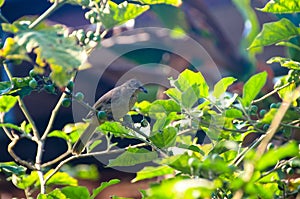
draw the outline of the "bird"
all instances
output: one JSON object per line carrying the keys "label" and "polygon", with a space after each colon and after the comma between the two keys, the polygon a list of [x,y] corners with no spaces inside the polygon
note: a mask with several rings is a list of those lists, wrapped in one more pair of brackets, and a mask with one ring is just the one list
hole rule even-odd
{"label": "bird", "polygon": [[87,127],[73,146],[72,150],[72,154],[77,155],[81,154],[90,138],[91,138],[95,130],[98,126],[102,124],[106,121],[118,121],[126,115],[131,109],[137,100],[137,96],[140,91],[147,93],[147,90],[143,86],[143,85],[139,80],[135,79],[130,79],[121,85],[112,89],[99,98],[92,107],[98,111],[104,111],[106,116],[104,119],[99,119],[97,116],[97,112],[91,111],[87,114],[86,119],[90,121]]}

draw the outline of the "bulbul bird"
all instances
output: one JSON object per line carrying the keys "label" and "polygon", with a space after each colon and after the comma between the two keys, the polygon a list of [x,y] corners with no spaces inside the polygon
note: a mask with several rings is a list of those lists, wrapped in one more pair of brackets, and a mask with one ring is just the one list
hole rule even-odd
{"label": "bulbul bird", "polygon": [[88,126],[74,145],[72,151],[73,154],[80,154],[84,149],[87,143],[98,126],[106,121],[110,121],[112,120],[117,121],[124,117],[131,109],[137,100],[137,96],[140,91],[147,93],[147,90],[143,86],[141,82],[135,79],[131,79],[123,84],[111,90],[98,99],[97,102],[92,107],[98,111],[103,111],[107,114],[105,119],[98,119],[96,112],[92,111],[89,112],[86,118],[89,119],[89,124]]}

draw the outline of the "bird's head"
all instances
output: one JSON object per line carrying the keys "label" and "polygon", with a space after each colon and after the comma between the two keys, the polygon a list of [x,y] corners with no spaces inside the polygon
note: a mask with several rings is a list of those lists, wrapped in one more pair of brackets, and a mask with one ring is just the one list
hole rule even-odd
{"label": "bird's head", "polygon": [[125,84],[131,89],[135,91],[141,91],[145,93],[147,93],[147,90],[144,88],[142,83],[138,80],[134,79],[129,79],[131,80],[128,80]]}

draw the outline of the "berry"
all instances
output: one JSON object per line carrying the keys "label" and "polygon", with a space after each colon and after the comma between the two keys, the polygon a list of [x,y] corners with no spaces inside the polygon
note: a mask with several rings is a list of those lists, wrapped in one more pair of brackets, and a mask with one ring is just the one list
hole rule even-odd
{"label": "berry", "polygon": [[274,149],[274,144],[273,143],[269,143],[267,146],[267,150]]}
{"label": "berry", "polygon": [[269,129],[270,125],[269,124],[265,124],[263,127],[263,130],[266,131]]}
{"label": "berry", "polygon": [[270,110],[272,108],[277,108],[277,107],[276,103],[272,103],[270,106]]}
{"label": "berry", "polygon": [[276,105],[277,109],[278,108],[281,106],[281,102],[278,102]]}
{"label": "berry", "polygon": [[46,91],[52,94],[55,92],[55,89],[53,84],[48,84],[50,85],[45,85],[44,88]]}
{"label": "berry", "polygon": [[36,80],[34,79],[33,79],[29,81],[29,86],[34,89],[36,88],[38,84]]}
{"label": "berry", "polygon": [[102,120],[106,118],[106,112],[104,111],[98,111],[97,116],[99,120]]}
{"label": "berry", "polygon": [[71,104],[71,99],[69,98],[64,98],[62,102],[62,106],[67,107],[69,107]]}
{"label": "berry", "polygon": [[77,92],[75,95],[75,99],[81,101],[84,99],[84,94],[81,92]]}
{"label": "berry", "polygon": [[95,36],[93,31],[89,31],[86,33],[86,37],[90,39],[91,41],[94,37]]}
{"label": "berry", "polygon": [[29,75],[30,77],[34,77],[38,75],[37,74],[34,70],[33,68],[31,71],[30,69]]}
{"label": "berry", "polygon": [[67,89],[68,87],[69,91],[72,91],[74,87],[74,82],[73,81],[69,81],[68,85],[67,83]]}
{"label": "berry", "polygon": [[264,117],[264,116],[267,112],[265,109],[261,109],[259,113],[260,117]]}

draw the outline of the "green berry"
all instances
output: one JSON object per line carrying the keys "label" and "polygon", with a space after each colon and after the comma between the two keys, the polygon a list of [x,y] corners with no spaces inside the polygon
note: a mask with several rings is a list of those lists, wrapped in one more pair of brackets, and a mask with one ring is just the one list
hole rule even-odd
{"label": "green berry", "polygon": [[142,127],[147,127],[148,125],[148,121],[145,119],[143,119],[140,124],[141,124]]}
{"label": "green berry", "polygon": [[52,94],[55,92],[55,89],[53,84],[48,84],[50,85],[45,85],[44,88],[46,91]]}
{"label": "green berry", "polygon": [[77,39],[81,42],[84,42],[85,37],[85,33],[83,29],[81,29],[77,31],[76,34]]}
{"label": "green berry", "polygon": [[266,131],[269,129],[270,125],[269,124],[265,124],[263,127],[263,130]]}
{"label": "green berry", "polygon": [[69,81],[68,85],[67,83],[67,89],[68,87],[69,91],[72,91],[74,87],[74,82],[73,81]]}
{"label": "green berry", "polygon": [[255,112],[255,114],[258,110],[258,107],[256,105],[252,105],[251,107],[251,111]]}
{"label": "green berry", "polygon": [[102,120],[106,118],[106,112],[104,111],[98,111],[97,116],[99,120]]}
{"label": "green berry", "polygon": [[96,42],[99,42],[101,39],[101,37],[98,33],[97,35],[95,34],[92,40]]}
{"label": "green berry", "polygon": [[69,98],[64,98],[62,102],[62,106],[67,107],[69,107],[71,104],[71,99]]}
{"label": "green berry", "polygon": [[260,117],[264,117],[264,116],[267,112],[265,109],[261,109],[259,113]]}
{"label": "green berry", "polygon": [[34,77],[38,75],[37,74],[34,70],[33,68],[31,71],[30,69],[29,75],[30,77]]}
{"label": "green berry", "polygon": [[267,146],[267,150],[274,149],[274,147],[275,147],[273,143],[269,143]]}
{"label": "green berry", "polygon": [[81,92],[77,92],[75,95],[75,99],[80,100],[78,101],[82,101],[84,98],[84,94]]}
{"label": "green berry", "polygon": [[270,106],[270,110],[272,108],[277,108],[277,107],[276,103],[272,103]]}
{"label": "green berry", "polygon": [[38,84],[36,80],[34,79],[33,79],[29,81],[29,86],[34,89],[36,88]]}
{"label": "green berry", "polygon": [[276,104],[276,108],[279,108],[281,106],[281,102],[279,102]]}
{"label": "green berry", "polygon": [[79,3],[83,6],[87,7],[89,5],[90,1],[88,0],[79,0]]}

